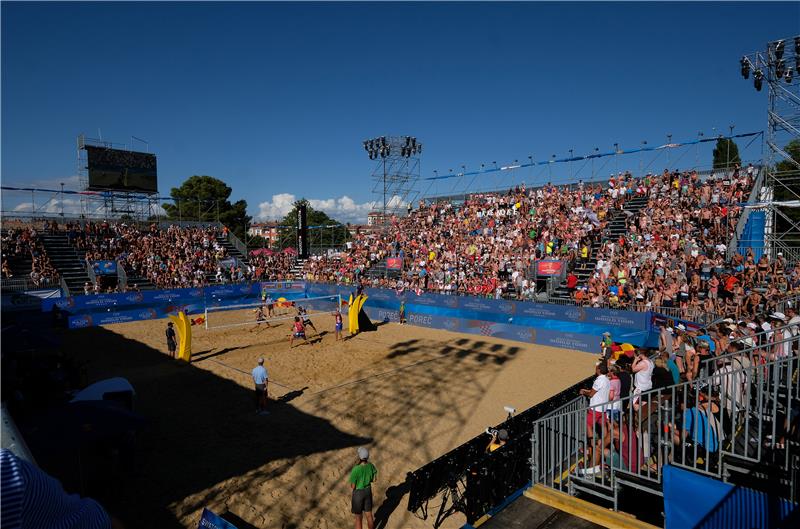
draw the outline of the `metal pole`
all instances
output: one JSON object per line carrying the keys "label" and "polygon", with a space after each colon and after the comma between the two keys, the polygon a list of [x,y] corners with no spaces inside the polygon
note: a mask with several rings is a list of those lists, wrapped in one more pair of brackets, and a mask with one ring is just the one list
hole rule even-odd
{"label": "metal pole", "polygon": [[[696,144],[696,166],[695,166],[699,171],[699,147],[700,143]],[[698,131],[698,140],[703,137],[703,135],[702,131]]]}
{"label": "metal pole", "polygon": [[727,171],[729,175],[730,173],[730,146],[732,141],[733,131],[735,127],[735,125],[731,124],[730,126],[729,124],[730,133],[730,137],[728,138],[727,147],[727,158],[726,162],[727,166]]}
{"label": "metal pole", "polygon": [[618,147],[618,143],[615,143],[614,146],[615,173],[619,174],[618,173],[618,153],[619,149]]}
{"label": "metal pole", "polygon": [[672,135],[668,133],[667,138],[667,156],[668,164],[667,164],[671,171],[671,166],[670,168],[671,162],[670,149],[669,144],[671,144],[671,139]]}
{"label": "metal pole", "polygon": [[63,219],[64,215],[64,184],[62,181],[60,184],[61,188],[60,207],[60,215]]}
{"label": "metal pole", "polygon": [[386,203],[387,205],[386,196],[387,185],[386,178],[387,180],[386,163],[385,153],[383,156],[383,182],[384,186],[383,193],[383,213],[382,224],[385,229],[386,223]]}
{"label": "metal pole", "polygon": [[35,216],[35,191],[32,190],[31,192],[32,196],[32,215]]}
{"label": "metal pole", "polygon": [[573,149],[569,149],[570,159],[569,164],[570,182],[572,182],[573,178],[572,158],[573,158]]}

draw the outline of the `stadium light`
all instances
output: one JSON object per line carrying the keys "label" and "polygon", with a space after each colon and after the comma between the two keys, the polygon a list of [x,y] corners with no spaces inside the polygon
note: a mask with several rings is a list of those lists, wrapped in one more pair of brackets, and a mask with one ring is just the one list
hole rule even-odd
{"label": "stadium light", "polygon": [[784,51],[784,47],[785,45],[784,40],[780,40],[775,43],[774,51],[775,53],[775,58],[780,61],[782,59]]}
{"label": "stadium light", "polygon": [[787,68],[784,79],[787,84],[791,84],[792,80],[792,68],[790,67],[788,68]]}
{"label": "stadium light", "polygon": [[776,78],[779,79],[784,76],[785,70],[785,61],[781,59],[777,61],[775,69],[776,74]]}
{"label": "stadium light", "polygon": [[750,74],[750,63],[749,59],[745,56],[740,60],[741,70],[741,74],[744,79],[748,79]]}
{"label": "stadium light", "polygon": [[763,79],[763,72],[759,69],[755,70],[753,77],[754,79],[754,86],[757,91],[761,91],[762,87]]}

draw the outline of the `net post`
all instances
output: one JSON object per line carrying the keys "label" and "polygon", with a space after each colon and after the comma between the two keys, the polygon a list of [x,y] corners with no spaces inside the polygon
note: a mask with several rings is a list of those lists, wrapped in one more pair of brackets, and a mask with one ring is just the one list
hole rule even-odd
{"label": "net post", "polygon": [[204,326],[207,331],[208,329],[208,309],[207,305],[204,309]]}

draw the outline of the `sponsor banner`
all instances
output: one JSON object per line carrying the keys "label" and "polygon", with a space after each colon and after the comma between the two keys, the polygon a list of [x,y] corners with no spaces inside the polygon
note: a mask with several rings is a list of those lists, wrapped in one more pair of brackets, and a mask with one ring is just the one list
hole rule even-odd
{"label": "sponsor banner", "polygon": [[220,517],[205,507],[204,509],[197,529],[237,529],[234,525]]}
{"label": "sponsor banner", "polygon": [[188,314],[202,314],[204,310],[204,303],[196,303],[194,304],[188,304],[168,305],[156,307],[145,307],[123,310],[107,310],[106,312],[98,311],[88,314],[73,315],[68,318],[68,328],[73,329],[127,322],[166,318],[169,314],[176,315],[182,311]]}
{"label": "sponsor banner", "polygon": [[386,270],[402,270],[403,260],[397,257],[393,257],[391,258],[386,258]]}
{"label": "sponsor banner", "polygon": [[95,260],[90,262],[95,275],[106,275],[117,276],[117,262],[110,260]]}
{"label": "sponsor banner", "polygon": [[565,273],[565,262],[558,260],[537,260],[535,263],[535,272],[538,277],[562,277]]}
{"label": "sponsor banner", "polygon": [[199,288],[168,289],[149,291],[75,296],[53,300],[45,300],[42,304],[42,310],[46,312],[51,310],[54,304],[73,314],[111,308],[129,308],[137,306],[150,306],[160,304],[190,304],[205,300],[212,306],[219,306],[219,303],[242,304],[259,300],[262,290],[267,290],[275,297],[291,295],[302,295],[305,291],[305,283],[286,281],[280,282],[247,283],[231,285],[216,285]]}

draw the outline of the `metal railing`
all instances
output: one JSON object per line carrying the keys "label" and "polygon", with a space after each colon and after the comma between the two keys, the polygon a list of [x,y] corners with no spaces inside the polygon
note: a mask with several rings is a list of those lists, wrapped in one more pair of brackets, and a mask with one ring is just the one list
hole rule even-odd
{"label": "metal railing", "polygon": [[97,279],[96,274],[92,265],[89,261],[84,260],[84,263],[86,271],[92,285],[96,285],[97,283]]}
{"label": "metal railing", "polygon": [[38,281],[34,281],[29,278],[22,277],[18,278],[0,279],[0,286],[3,291],[10,291],[14,292],[35,290],[60,287],[60,283],[59,279],[47,278],[42,278]]}
{"label": "metal railing", "polygon": [[127,289],[128,281],[127,273],[124,268],[124,267],[121,263],[117,262],[117,267],[118,287],[120,287],[123,292]]}
{"label": "metal railing", "polygon": [[[728,244],[727,253],[728,257],[736,252],[740,238],[747,223],[751,210],[748,208],[744,208],[739,218],[731,238]],[[764,183],[765,171],[765,167],[760,167],[753,186],[747,200],[747,204],[753,204],[759,201],[759,194]]]}
{"label": "metal railing", "polygon": [[[661,496],[662,466],[669,464],[728,481],[736,472],[756,463],[764,471],[771,469],[788,476],[797,463],[798,455],[788,441],[790,423],[800,411],[798,374],[799,358],[792,356],[762,364],[749,365],[737,368],[727,366],[710,375],[669,387],[645,392],[596,406],[562,410],[534,422],[532,440],[532,483],[550,487],[573,495],[580,492],[609,501],[617,511],[621,486],[628,486]],[[790,498],[797,499],[796,478],[784,490]]]}

